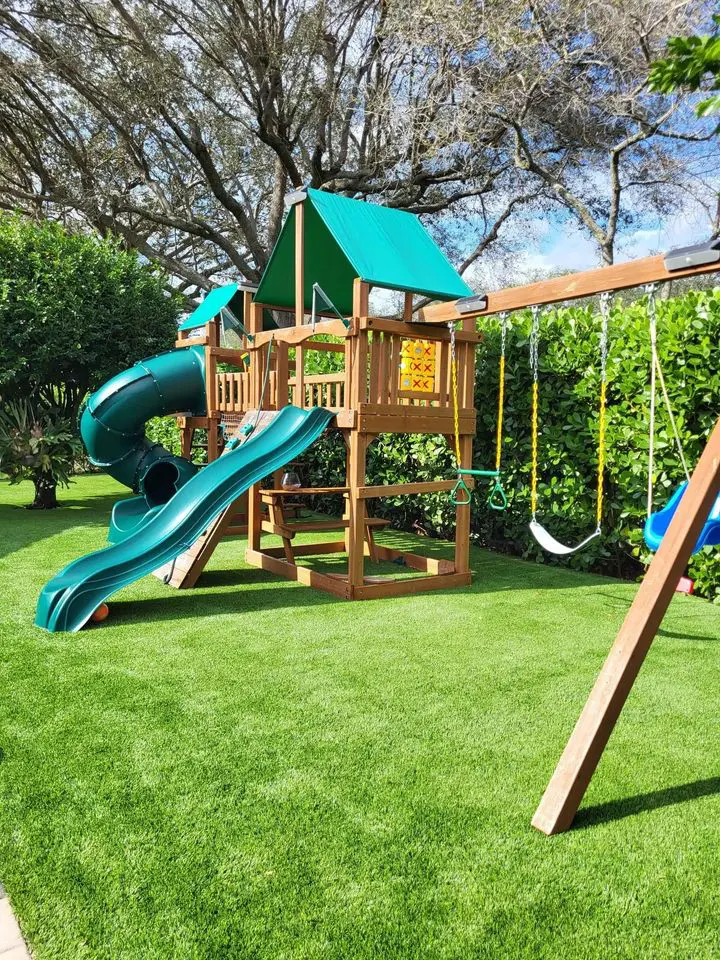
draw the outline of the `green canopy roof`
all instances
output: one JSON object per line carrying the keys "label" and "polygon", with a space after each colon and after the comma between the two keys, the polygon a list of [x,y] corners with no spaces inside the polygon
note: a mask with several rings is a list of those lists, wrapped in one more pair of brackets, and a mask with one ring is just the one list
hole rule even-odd
{"label": "green canopy roof", "polygon": [[[375,286],[413,292],[441,300],[450,300],[473,293],[413,214],[308,188],[303,202],[305,210],[304,263],[305,309],[311,310],[313,284],[317,282],[343,315],[352,315],[353,280],[358,277]],[[289,309],[294,308],[295,260],[295,221],[297,204],[293,204],[287,217],[255,296],[255,301]]]}

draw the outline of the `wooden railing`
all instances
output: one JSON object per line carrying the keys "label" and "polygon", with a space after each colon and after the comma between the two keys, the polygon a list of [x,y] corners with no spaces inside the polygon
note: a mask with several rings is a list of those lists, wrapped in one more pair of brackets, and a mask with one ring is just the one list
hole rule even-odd
{"label": "wooden railing", "polygon": [[250,372],[232,372],[230,373],[220,373],[216,375],[217,391],[216,395],[217,409],[222,412],[243,413],[250,408]]}
{"label": "wooden railing", "polygon": [[[453,403],[450,344],[446,333],[431,328],[426,332],[420,329],[413,335],[378,329],[360,331],[352,354],[350,379],[345,370],[322,374],[304,374],[301,397],[297,397],[297,378],[291,375],[286,381],[286,388],[278,385],[279,358],[274,354],[263,403],[264,409],[278,409],[278,388],[286,395],[281,400],[304,408],[321,407],[338,411],[348,409],[356,403],[351,396],[347,381],[358,376],[357,362],[365,366],[365,377],[361,376],[356,401],[379,407],[406,407],[450,409]],[[401,382],[402,345],[414,339],[433,342],[435,348],[433,377],[430,390],[404,388]],[[217,373],[216,408],[221,413],[243,413],[252,408],[250,372]],[[466,409],[473,408],[474,343],[459,338],[456,344],[459,408]]]}
{"label": "wooden railing", "polygon": [[[344,371],[334,373],[310,375],[304,375],[304,395],[300,404],[303,408],[322,407],[333,410],[341,410],[345,408],[346,394],[346,376]],[[295,376],[288,379],[289,394],[288,402],[298,404],[298,399],[295,395],[297,382]]]}

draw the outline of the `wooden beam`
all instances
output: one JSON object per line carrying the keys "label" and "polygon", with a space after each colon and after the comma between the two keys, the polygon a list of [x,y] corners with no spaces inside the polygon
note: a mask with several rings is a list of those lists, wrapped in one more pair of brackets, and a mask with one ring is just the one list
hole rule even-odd
{"label": "wooden beam", "polygon": [[[665,268],[663,254],[628,262],[589,270],[487,294],[487,307],[468,316],[477,317],[489,315],[504,311],[518,310],[533,305],[542,305],[591,296],[606,291],[615,291],[632,288],[655,282],[662,282],[720,271],[720,263],[706,264],[692,268],[669,271]],[[446,303],[434,304],[417,311],[417,320],[426,323],[440,324],[462,319],[468,315],[459,313],[456,307],[457,300]]]}
{"label": "wooden beam", "polygon": [[315,588],[323,590],[344,599],[350,599],[350,589],[348,584],[343,581],[304,567],[291,564],[286,561],[257,550],[247,549],[246,554],[246,562],[268,571]]}
{"label": "wooden beam", "polygon": [[206,325],[208,344],[205,348],[206,411],[209,422],[207,430],[207,457],[208,463],[213,462],[219,456],[218,435],[218,429],[219,415],[217,399],[217,361],[212,351],[219,346],[219,329],[217,320],[211,320]]}
{"label": "wooden beam", "polygon": [[720,491],[720,420],[718,420],[677,510],[639,589],[533,818],[533,826],[547,834],[555,834],[569,828],[648,651],[660,625],[701,530]]}
{"label": "wooden beam", "polygon": [[456,572],[454,562],[443,558],[437,558],[427,557],[377,544],[375,548],[377,559],[393,561],[402,559],[409,568],[436,575],[444,575]]}
{"label": "wooden beam", "polygon": [[413,315],[413,306],[414,296],[412,292],[405,292],[404,297],[403,316],[403,320],[407,322],[412,321]]}
{"label": "wooden beam", "polygon": [[[449,491],[454,487],[456,480],[450,480],[419,482],[414,482],[403,484],[394,484],[360,487],[357,494],[360,499],[369,499]],[[471,487],[471,481],[467,485]]]}
{"label": "wooden beam", "polygon": [[364,549],[366,512],[365,501],[358,497],[358,489],[365,484],[366,474],[366,456],[369,439],[363,434],[353,430],[349,435],[347,470],[347,479],[350,490],[347,501],[348,519],[348,581],[351,588],[362,584],[364,573]]}
{"label": "wooden beam", "polygon": [[[304,202],[295,205],[295,327],[300,328],[304,327],[305,309],[304,256],[304,217],[305,209]],[[296,341],[295,368],[295,383],[294,401],[296,406],[304,409],[304,352],[300,341]]]}
{"label": "wooden beam", "polygon": [[[253,350],[263,346],[270,341],[282,342],[292,345],[304,342],[313,337],[320,335],[331,335],[345,338],[351,335],[351,331],[341,319],[336,319],[318,322],[313,330],[312,324],[306,324],[301,327],[288,327],[270,331],[259,332],[255,337],[249,349]],[[417,337],[417,328],[412,334]],[[327,343],[326,346],[335,346]],[[344,349],[344,345],[338,345]],[[312,349],[319,345],[315,344]]]}
{"label": "wooden beam", "polygon": [[469,573],[451,573],[442,575],[391,580],[384,582],[364,582],[362,586],[353,587],[352,598],[359,600],[377,599],[464,586],[470,585],[471,577]]}
{"label": "wooden beam", "polygon": [[[359,329],[385,332],[405,337],[414,338],[420,336],[425,339],[433,341],[449,341],[450,337],[449,331],[441,326],[421,330],[416,322],[411,323],[387,318],[366,317],[360,320]],[[456,341],[461,342],[478,343],[482,341],[483,337],[481,333],[459,330],[456,333]]]}

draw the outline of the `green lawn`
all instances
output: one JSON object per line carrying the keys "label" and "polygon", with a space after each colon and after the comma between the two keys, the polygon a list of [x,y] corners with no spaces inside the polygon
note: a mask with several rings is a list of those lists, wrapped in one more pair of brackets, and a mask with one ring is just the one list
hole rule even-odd
{"label": "green lawn", "polygon": [[40,586],[66,562],[103,544],[109,509],[122,490],[108,478],[83,478],[62,496],[68,506],[49,514],[24,512],[30,489],[0,485],[0,666],[0,873],[36,958],[324,960],[466,958],[717,958],[720,953],[720,610],[693,598],[677,597],[636,686],[573,831],[550,840],[529,828],[530,818],[633,594],[633,586],[473,551],[474,586],[459,592],[350,604],[244,566],[242,541],[224,541],[197,590],[175,593],[150,577],[116,595],[108,623],[73,636],[49,635],[31,626]]}

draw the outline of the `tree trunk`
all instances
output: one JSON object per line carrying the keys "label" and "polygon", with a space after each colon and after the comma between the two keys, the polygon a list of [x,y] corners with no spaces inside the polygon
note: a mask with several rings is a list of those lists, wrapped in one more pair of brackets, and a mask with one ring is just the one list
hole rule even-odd
{"label": "tree trunk", "polygon": [[51,473],[41,472],[34,475],[33,481],[35,488],[35,497],[33,503],[29,505],[28,509],[53,509],[59,506],[56,495],[57,483]]}

